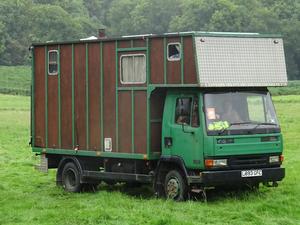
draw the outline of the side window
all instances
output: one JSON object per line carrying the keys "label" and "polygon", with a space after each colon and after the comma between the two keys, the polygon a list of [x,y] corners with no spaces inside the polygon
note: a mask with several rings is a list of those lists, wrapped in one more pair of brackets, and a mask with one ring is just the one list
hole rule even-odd
{"label": "side window", "polygon": [[192,98],[178,98],[176,102],[175,117],[175,123],[178,124],[186,124],[190,125],[191,108],[192,102]]}
{"label": "side window", "polygon": [[167,46],[167,55],[168,61],[177,61],[181,59],[181,44],[179,43],[169,43]]}
{"label": "side window", "polygon": [[49,51],[48,52],[48,75],[57,75],[58,73],[58,51],[56,50],[51,50]]}
{"label": "side window", "polygon": [[120,71],[121,81],[122,84],[142,84],[146,82],[146,56],[143,54],[132,54],[130,55],[122,55],[120,61],[121,67]]}
{"label": "side window", "polygon": [[199,98],[195,97],[193,103],[192,110],[191,125],[193,127],[199,127],[199,114],[198,99]]}
{"label": "side window", "polygon": [[265,122],[264,104],[263,99],[261,96],[249,96],[247,97],[248,109],[249,117],[250,121],[261,122]]}

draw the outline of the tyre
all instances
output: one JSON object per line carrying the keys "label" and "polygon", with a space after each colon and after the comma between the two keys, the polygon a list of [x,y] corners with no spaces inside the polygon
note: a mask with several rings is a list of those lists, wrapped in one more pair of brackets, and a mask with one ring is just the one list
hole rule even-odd
{"label": "tyre", "polygon": [[63,187],[66,191],[71,192],[79,192],[81,191],[82,185],[80,182],[80,174],[78,169],[76,165],[72,162],[68,162],[64,167],[62,173],[62,181]]}
{"label": "tyre", "polygon": [[172,199],[176,201],[182,201],[186,200],[188,192],[188,187],[184,178],[184,177],[181,172],[177,171],[178,170],[173,170],[169,172],[168,173],[165,178],[164,191],[165,189],[165,196],[170,199]]}

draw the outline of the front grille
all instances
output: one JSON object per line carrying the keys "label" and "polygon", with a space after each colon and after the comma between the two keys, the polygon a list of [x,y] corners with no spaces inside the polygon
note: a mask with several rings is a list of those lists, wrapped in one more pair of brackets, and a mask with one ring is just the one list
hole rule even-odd
{"label": "front grille", "polygon": [[234,169],[255,168],[262,168],[267,166],[268,164],[268,162],[269,156],[265,155],[260,155],[256,156],[250,155],[252,156],[234,156],[229,158],[228,160],[228,164],[229,168]]}

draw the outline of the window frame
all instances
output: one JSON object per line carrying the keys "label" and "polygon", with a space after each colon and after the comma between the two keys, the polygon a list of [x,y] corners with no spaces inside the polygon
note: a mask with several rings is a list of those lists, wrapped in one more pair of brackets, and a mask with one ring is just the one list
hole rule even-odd
{"label": "window frame", "polygon": [[[190,126],[194,128],[199,128],[200,126],[200,115],[199,104],[200,106],[199,102],[200,104],[199,100],[200,98],[196,95],[194,96],[193,96],[191,108],[191,113],[190,118],[191,116],[190,121],[191,119],[190,124]],[[194,112],[193,108],[196,101],[198,105],[197,114],[196,114],[198,118],[198,122],[197,126],[193,126],[193,118]]]}
{"label": "window frame", "polygon": [[[120,83],[123,84],[145,84],[147,81],[147,63],[146,54],[140,53],[135,53],[131,54],[122,54],[120,57],[119,65],[120,71]],[[122,80],[123,69],[122,60],[125,57],[132,57],[134,58],[136,56],[143,56],[143,57],[145,60],[146,67],[145,68],[145,80],[141,82],[127,82]]]}
{"label": "window frame", "polygon": [[189,124],[185,124],[188,126],[192,127],[191,124],[192,106],[193,108],[194,97],[192,96],[178,96],[180,97],[176,97],[175,100],[175,104],[173,116],[173,120],[175,125],[183,126],[182,125],[182,124],[177,123],[176,118],[176,109],[177,103],[179,99],[191,99],[190,107]]}
{"label": "window frame", "polygon": [[[172,43],[168,43],[167,46],[167,60],[172,62],[176,61],[180,61],[182,56],[182,47],[180,42],[170,42]],[[177,58],[170,58],[169,55],[169,46],[172,45],[179,45],[179,57]]]}
{"label": "window frame", "polygon": [[[57,50],[49,50],[48,53],[48,59],[47,57],[48,63],[48,75],[52,76],[53,75],[58,75],[59,71],[59,51]],[[50,70],[50,59],[49,61],[50,57],[50,53],[54,53],[55,52],[57,56],[56,66],[57,64],[57,71],[55,73],[51,73]]]}

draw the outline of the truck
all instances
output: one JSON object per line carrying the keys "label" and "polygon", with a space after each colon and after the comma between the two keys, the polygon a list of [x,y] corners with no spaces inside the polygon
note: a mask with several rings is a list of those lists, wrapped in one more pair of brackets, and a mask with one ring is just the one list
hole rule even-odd
{"label": "truck", "polygon": [[69,192],[79,192],[88,187],[96,187],[101,181],[110,184],[121,182],[131,185],[150,184],[157,195],[179,201],[186,200],[192,190],[204,191],[209,188],[230,185],[247,185],[255,188],[261,183],[274,186],[285,177],[285,170],[282,166],[283,158],[283,140],[279,124],[268,87],[287,85],[287,77],[283,41],[281,35],[268,35],[256,33],[192,32],[167,33],[158,35],[148,34],[107,38],[104,34],[93,40],[87,39],[73,41],[38,43],[32,44],[31,147],[34,153],[41,156],[40,170],[57,169],[56,183]]}

